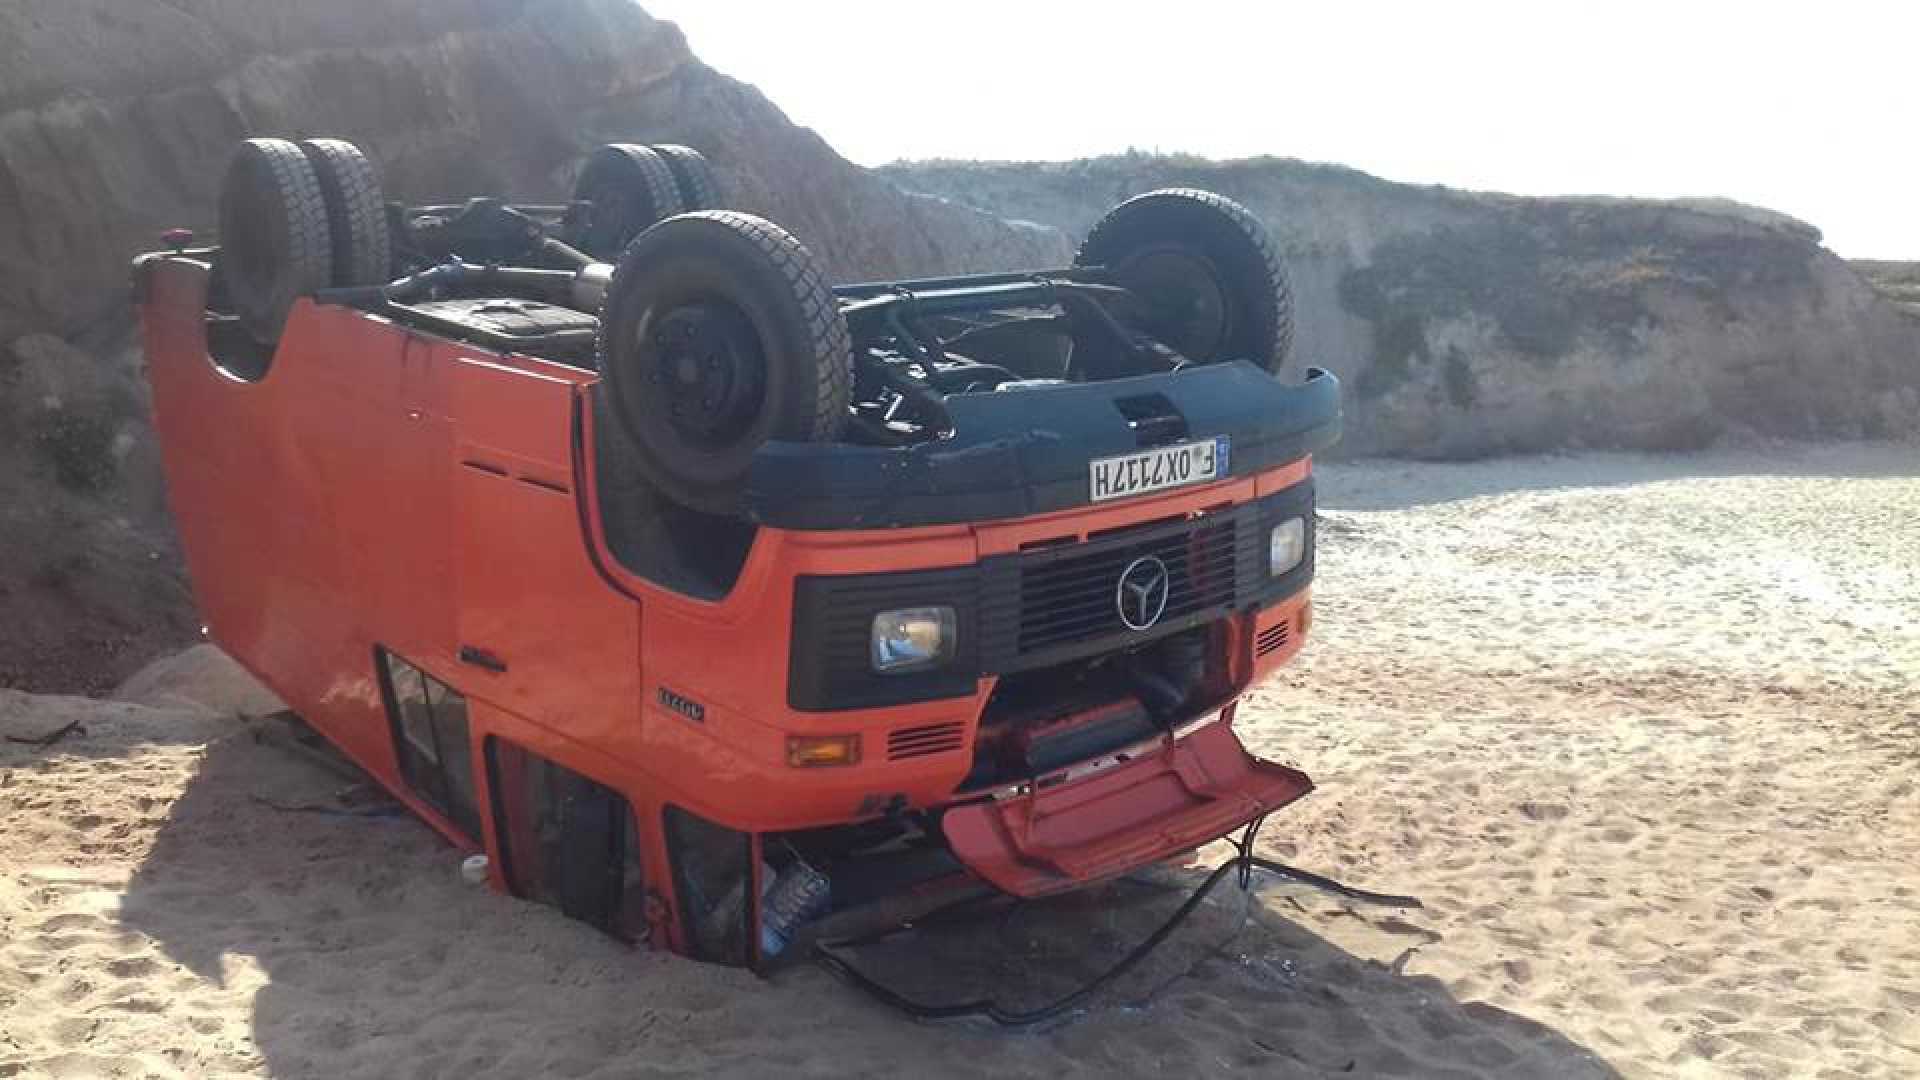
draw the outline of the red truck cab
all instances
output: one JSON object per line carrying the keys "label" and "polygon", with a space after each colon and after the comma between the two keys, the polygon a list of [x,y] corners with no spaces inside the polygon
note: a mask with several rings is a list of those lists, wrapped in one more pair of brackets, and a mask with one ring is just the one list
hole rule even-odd
{"label": "red truck cab", "polygon": [[1306,794],[1307,776],[1247,754],[1232,729],[1237,698],[1300,649],[1310,627],[1314,529],[1311,454],[1337,433],[1338,387],[1324,372],[1289,386],[1247,362],[952,398],[955,435],[912,447],[770,441],[755,457],[742,514],[714,515],[675,504],[639,475],[599,371],[447,334],[396,313],[301,297],[274,346],[251,341],[218,296],[212,248],[142,257],[136,278],[170,498],[208,635],[456,847],[487,853],[495,887],[557,906],[616,935],[727,963],[763,960],[761,899],[796,862],[831,878],[833,908],[957,878],[1027,897],[1076,888],[1203,845]]}

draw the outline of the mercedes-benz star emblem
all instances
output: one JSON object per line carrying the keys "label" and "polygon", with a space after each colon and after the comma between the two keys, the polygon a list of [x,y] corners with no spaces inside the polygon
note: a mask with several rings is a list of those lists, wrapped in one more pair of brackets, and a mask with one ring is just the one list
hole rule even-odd
{"label": "mercedes-benz star emblem", "polygon": [[1159,557],[1148,556],[1133,560],[1120,575],[1116,588],[1116,605],[1121,621],[1132,630],[1146,630],[1158,622],[1167,604],[1170,580],[1167,565]]}

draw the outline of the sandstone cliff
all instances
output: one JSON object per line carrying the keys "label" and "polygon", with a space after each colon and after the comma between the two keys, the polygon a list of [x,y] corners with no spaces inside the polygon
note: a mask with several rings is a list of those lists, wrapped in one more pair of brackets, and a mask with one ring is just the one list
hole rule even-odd
{"label": "sandstone cliff", "polygon": [[1727,434],[1803,437],[1903,436],[1920,429],[1920,326],[1819,243],[1818,230],[1781,214],[1716,199],[1663,201],[1593,198],[1525,198],[1392,183],[1344,168],[1271,158],[1229,162],[1134,154],[1060,164],[939,162],[901,164],[880,170],[900,183],[1001,215],[1059,226],[1078,238],[1113,203],[1144,190],[1183,184],[1214,189],[1242,201],[1269,223],[1287,254],[1298,297],[1297,356],[1347,377],[1349,428],[1343,450],[1447,457],[1583,446],[1664,449],[1699,447]]}
{"label": "sandstone cliff", "polygon": [[339,135],[359,142],[383,165],[391,197],[429,199],[490,192],[549,202],[563,197],[583,152],[604,141],[685,142],[707,152],[736,205],[783,222],[845,279],[1063,261],[1066,241],[1051,229],[1019,227],[938,199],[911,195],[837,156],[815,133],[795,126],[760,93],[699,63],[673,25],[652,19],[630,0],[267,0],[28,0],[0,9],[0,243],[0,685],[60,689],[109,685],[158,647],[192,635],[196,624],[168,532],[137,353],[132,347],[124,285],[127,260],[170,225],[210,231],[220,176],[233,142],[250,134]]}

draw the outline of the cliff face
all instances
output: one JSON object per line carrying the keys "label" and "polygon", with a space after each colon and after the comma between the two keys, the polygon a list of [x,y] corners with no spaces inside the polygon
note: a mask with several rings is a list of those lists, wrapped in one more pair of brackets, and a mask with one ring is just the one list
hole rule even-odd
{"label": "cliff face", "polygon": [[1349,424],[1343,452],[1447,457],[1586,446],[1655,449],[1696,448],[1727,434],[1809,437],[1902,436],[1920,429],[1920,326],[1820,244],[1817,230],[1783,215],[1719,200],[1654,201],[1594,198],[1523,198],[1390,183],[1352,170],[1277,159],[1224,162],[1133,155],[1060,164],[932,162],[896,165],[880,170],[904,186],[937,194],[1005,216],[1056,225],[1078,238],[1111,204],[1162,186],[1202,186],[1238,199],[1267,221],[1285,249],[1297,293],[1298,360],[1331,368],[1347,379]]}
{"label": "cliff face", "polygon": [[171,225],[211,234],[219,181],[234,141],[252,134],[335,135],[357,141],[382,165],[391,198],[426,200],[489,193],[547,202],[563,199],[583,153],[604,141],[683,142],[707,152],[734,204],[785,224],[843,279],[1057,262],[1068,257],[1064,237],[1050,229],[1016,227],[941,199],[910,195],[840,157],[756,91],[699,63],[673,25],[653,20],[630,0],[191,0],[139,5],[117,0],[31,0],[0,8],[0,243],[0,685],[50,690],[109,685],[158,647],[192,636],[196,624],[170,536],[126,299],[126,261]]}
{"label": "cliff face", "polygon": [[250,134],[335,134],[358,141],[383,166],[391,197],[427,199],[487,193],[546,200],[562,198],[582,153],[603,141],[686,141],[710,155],[739,208],[766,214],[788,227],[826,259],[835,274],[853,276],[960,269],[988,260],[1050,257],[1063,248],[1049,231],[1017,229],[963,208],[909,195],[839,157],[816,134],[793,126],[765,96],[698,63],[674,26],[650,18],[629,0],[355,0],[322,4],[283,0],[187,0],[134,6],[119,0],[42,0],[0,12],[0,228],[11,240],[0,253],[0,341],[40,328],[70,333],[117,309],[125,260],[168,224],[210,227],[222,168],[234,142]]}

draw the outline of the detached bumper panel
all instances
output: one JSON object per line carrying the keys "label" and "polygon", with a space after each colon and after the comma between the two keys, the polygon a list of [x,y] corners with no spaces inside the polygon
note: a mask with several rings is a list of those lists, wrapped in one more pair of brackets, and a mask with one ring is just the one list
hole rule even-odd
{"label": "detached bumper panel", "polygon": [[942,827],[954,855],[973,872],[1004,892],[1023,897],[1036,897],[1076,888],[1197,847],[1308,794],[1313,784],[1304,773],[1249,756],[1227,723],[1212,723],[1163,749],[1081,780],[1027,794],[964,806],[947,812]]}

